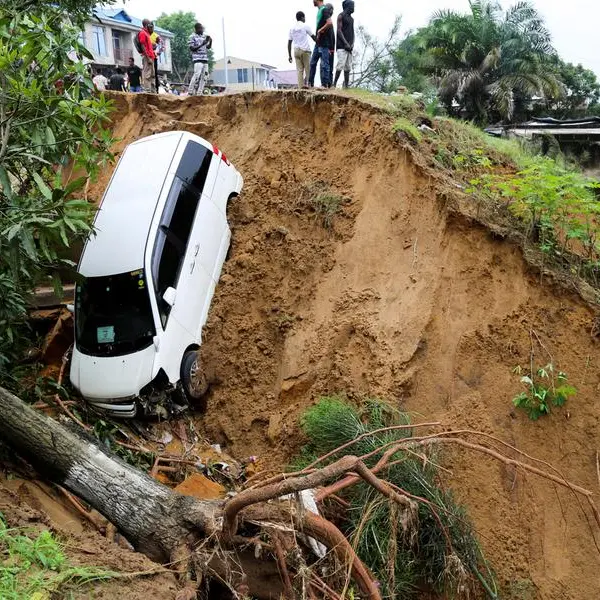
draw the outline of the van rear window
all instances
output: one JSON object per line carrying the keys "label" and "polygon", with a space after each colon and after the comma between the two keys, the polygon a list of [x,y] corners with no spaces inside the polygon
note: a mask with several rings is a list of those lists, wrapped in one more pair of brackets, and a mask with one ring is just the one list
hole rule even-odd
{"label": "van rear window", "polygon": [[203,192],[213,156],[213,152],[197,142],[189,141],[184,152],[176,173],[177,177],[184,181],[187,185],[192,187],[201,194]]}

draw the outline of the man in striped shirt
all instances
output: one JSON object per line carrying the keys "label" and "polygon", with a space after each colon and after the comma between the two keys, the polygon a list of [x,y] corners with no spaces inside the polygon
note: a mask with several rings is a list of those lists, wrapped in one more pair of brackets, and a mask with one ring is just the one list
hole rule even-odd
{"label": "man in striped shirt", "polygon": [[192,56],[192,61],[194,65],[194,74],[190,82],[189,91],[190,96],[203,94],[204,89],[208,73],[208,51],[212,46],[212,38],[204,34],[204,26],[200,23],[196,23],[195,28],[195,33],[190,37],[189,46]]}

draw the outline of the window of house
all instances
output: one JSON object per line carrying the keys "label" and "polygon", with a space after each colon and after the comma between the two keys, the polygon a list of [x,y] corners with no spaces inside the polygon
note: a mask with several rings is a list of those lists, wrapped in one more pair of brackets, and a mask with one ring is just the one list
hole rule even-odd
{"label": "window of house", "polygon": [[243,69],[237,69],[238,84],[239,83],[248,83],[249,79],[249,75],[248,70],[247,68]]}
{"label": "window of house", "polygon": [[83,30],[81,31],[80,31],[78,36],[78,40],[80,44],[85,46],[85,31]]}
{"label": "window of house", "polygon": [[92,28],[92,50],[99,56],[108,56],[105,39],[104,28],[99,26],[94,25]]}

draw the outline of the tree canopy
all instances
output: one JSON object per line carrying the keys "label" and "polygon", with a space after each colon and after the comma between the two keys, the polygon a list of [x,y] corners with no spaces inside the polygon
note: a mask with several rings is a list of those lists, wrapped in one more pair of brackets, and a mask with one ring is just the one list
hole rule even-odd
{"label": "tree canopy", "polygon": [[419,68],[430,76],[437,78],[440,100],[449,112],[457,110],[468,118],[481,122],[500,119],[511,120],[522,111],[523,106],[534,97],[555,98],[562,94],[561,82],[553,71],[547,68],[549,59],[556,54],[551,42],[551,37],[540,15],[530,2],[519,2],[503,13],[498,3],[487,0],[470,0],[470,13],[463,14],[452,11],[440,11],[433,16],[428,26],[415,33],[417,46],[425,56]]}
{"label": "tree canopy", "polygon": [[95,175],[107,154],[111,136],[102,128],[111,106],[103,97],[94,95],[89,73],[83,58],[92,58],[78,40],[81,29],[70,21],[60,4],[49,6],[38,2],[32,11],[0,9],[0,296],[4,299],[0,308],[0,372],[15,351],[19,328],[23,326],[27,303],[36,285],[53,283],[60,288],[59,272],[70,264],[63,258],[72,241],[90,233],[91,207],[81,196],[89,175]]}
{"label": "tree canopy", "polygon": [[448,114],[463,117],[480,123],[519,121],[536,114],[544,114],[564,118],[600,113],[600,86],[594,72],[580,65],[573,65],[562,60],[553,47],[551,35],[541,16],[530,1],[521,1],[504,11],[495,0],[470,0],[467,13],[445,10],[434,13],[427,25],[409,33],[402,39],[398,38],[398,20],[391,30],[386,42],[379,42],[363,30],[359,29],[354,83],[379,91],[394,91],[401,85],[413,92],[421,92],[432,100],[436,95]]}

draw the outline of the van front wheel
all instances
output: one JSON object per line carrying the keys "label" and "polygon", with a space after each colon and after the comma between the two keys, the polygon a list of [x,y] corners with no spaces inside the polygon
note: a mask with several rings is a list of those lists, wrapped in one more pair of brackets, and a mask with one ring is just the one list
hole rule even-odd
{"label": "van front wheel", "polygon": [[208,390],[208,381],[201,367],[200,357],[198,352],[194,351],[189,351],[184,355],[181,370],[181,378],[184,391],[190,401],[201,399],[205,395]]}

